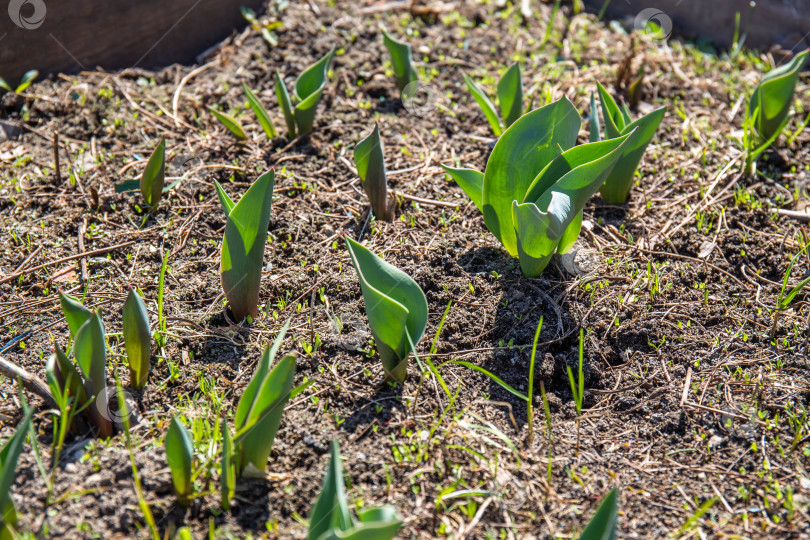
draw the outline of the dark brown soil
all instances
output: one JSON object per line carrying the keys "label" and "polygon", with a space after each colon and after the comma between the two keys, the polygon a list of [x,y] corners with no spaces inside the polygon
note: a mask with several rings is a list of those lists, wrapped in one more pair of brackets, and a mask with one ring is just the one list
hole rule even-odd
{"label": "dark brown soil", "polygon": [[[463,84],[462,73],[471,73],[488,88],[513,58],[522,61],[527,98],[534,106],[567,95],[585,116],[596,80],[611,84],[630,47],[630,37],[564,6],[543,43],[552,7],[540,4],[529,21],[516,10],[468,2],[442,13],[376,12],[355,20],[363,4],[292,3],[281,15],[275,48],[252,29],[234,36],[204,61],[214,63],[184,82],[174,109],[177,86],[199,66],[172,66],[160,72],[90,72],[38,82],[21,95],[0,97],[0,116],[22,132],[0,143],[0,224],[6,236],[0,248],[0,272],[9,275],[40,247],[22,270],[77,254],[80,234],[88,251],[133,241],[131,246],[33,271],[0,286],[0,346],[24,334],[3,356],[41,378],[53,343],[65,346],[69,335],[55,292],[61,288],[100,308],[108,333],[119,332],[127,285],[141,287],[155,320],[162,252],[170,251],[165,304],[169,338],[144,391],[129,390],[144,420],[133,430],[133,450],[145,495],[162,536],[185,524],[201,539],[212,526],[216,537],[305,537],[305,521],[320,488],[330,440],[339,439],[354,507],[394,504],[404,520],[401,537],[543,538],[577,535],[610,486],[620,486],[620,537],[683,536],[802,537],[810,526],[810,459],[807,295],[801,293],[780,320],[774,341],[769,338],[772,313],[787,265],[802,241],[799,222],[778,215],[778,208],[801,209],[807,202],[810,130],[765,155],[757,178],[739,175],[741,156],[731,136],[745,112],[734,103],[754,85],[768,58],[746,53],[734,60],[701,52],[689,44],[642,39],[633,66],[647,65],[641,110],[665,103],[670,108],[642,163],[628,206],[609,206],[596,196],[586,207],[579,276],[556,259],[540,278],[527,280],[491,234],[474,206],[438,165],[456,162],[483,169],[492,141],[488,125]],[[103,538],[148,537],[123,436],[100,442],[87,431],[69,436],[49,490],[54,422],[50,411],[41,406],[35,420],[42,470],[29,444],[20,460],[13,492],[22,530],[36,537]],[[231,415],[262,351],[289,317],[293,321],[283,350],[299,352],[296,384],[314,378],[315,384],[288,404],[265,478],[239,481],[235,508],[219,510],[218,467],[202,475],[189,510],[175,501],[161,440],[175,413],[194,425],[200,459],[217,450],[207,445],[221,412]],[[341,240],[343,233],[359,239],[416,279],[427,295],[431,316],[418,352],[423,364],[446,308],[451,305],[431,358],[454,399],[412,359],[405,385],[383,384],[383,369],[372,349],[360,288]],[[223,217],[212,181],[217,180],[236,198],[270,165],[276,169],[276,187],[261,295],[262,315],[249,329],[228,327],[218,273]],[[272,85],[275,69],[290,83],[336,42],[340,47],[311,137],[286,141]],[[365,200],[351,160],[351,149],[377,120],[381,128],[391,188],[399,194],[395,221],[368,223]],[[189,175],[148,218],[136,193],[116,194],[114,184],[137,176],[159,137],[166,136],[168,176]],[[399,99],[381,38],[380,23],[411,41],[430,100],[407,108]],[[527,391],[532,336],[542,315],[535,381],[548,391],[553,439],[550,449],[541,399],[535,395],[534,442],[529,445],[526,404],[483,375],[448,360],[465,360],[491,371],[520,391]],[[580,443],[567,368],[577,369],[579,330],[584,329],[585,398]],[[241,83],[258,90],[281,133],[269,143],[245,103]],[[21,417],[18,390],[9,378],[0,378],[2,436],[5,440]],[[204,108],[215,103],[241,118],[251,138],[239,144]],[[110,335],[110,385],[115,371],[126,381],[128,371],[118,335]],[[796,91],[801,119],[810,107],[806,75]],[[60,132],[61,183],[54,172],[53,136]],[[810,270],[807,257],[799,258],[790,286]],[[323,345],[310,356],[303,349],[315,332]],[[440,499],[462,489],[473,493]]]}

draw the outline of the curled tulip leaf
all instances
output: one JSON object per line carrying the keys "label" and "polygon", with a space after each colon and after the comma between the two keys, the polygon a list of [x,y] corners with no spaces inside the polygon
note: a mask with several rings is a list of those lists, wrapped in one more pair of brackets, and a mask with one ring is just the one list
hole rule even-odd
{"label": "curled tulip leaf", "polygon": [[412,58],[411,47],[409,43],[395,39],[383,30],[383,41],[390,54],[397,85],[399,91],[403,92],[410,83],[418,80],[418,75],[412,64]]}
{"label": "curled tulip leaf", "polygon": [[175,491],[181,504],[187,506],[193,490],[192,472],[193,450],[193,444],[189,432],[177,417],[173,417],[164,440],[164,445]]}
{"label": "curled tulip leaf", "polygon": [[106,376],[106,342],[104,330],[99,314],[94,312],[77,332],[73,349],[78,364],[83,376],[88,399],[99,400],[88,407],[89,417],[96,428],[101,439],[108,438],[113,435],[113,427],[110,418],[101,411],[108,411]]}
{"label": "curled tulip leaf", "polygon": [[501,135],[504,128],[503,123],[495,106],[483,90],[466,74],[462,74],[466,84],[470,92],[484,114],[496,138]]}
{"label": "curled tulip leaf", "polygon": [[79,329],[92,315],[92,311],[88,309],[77,299],[60,291],[58,294],[62,310],[69,327],[71,335],[74,339]]}
{"label": "curled tulip leaf", "polygon": [[474,169],[458,168],[453,168],[448,166],[442,165],[443,168],[448,175],[453,178],[470,198],[479,210],[483,212],[483,186],[484,174]]}
{"label": "curled tulip leaf", "polygon": [[207,109],[231,132],[237,139],[246,140],[247,136],[242,125],[237,119],[230,115],[217,110],[211,106],[207,106]]}
{"label": "curled tulip leaf", "polygon": [[390,220],[386,173],[383,150],[383,146],[380,136],[379,128],[377,124],[368,136],[357,143],[354,149],[354,160],[365,191],[369,199],[374,216],[378,219],[385,220]]}
{"label": "curled tulip leaf", "polygon": [[242,86],[244,92],[248,100],[249,105],[256,116],[268,139],[273,139],[276,135],[275,127],[267,111],[258,98],[250,89],[247,85],[243,83]]}
{"label": "curled tulip leaf", "polygon": [[278,102],[284,117],[288,132],[288,138],[291,139],[295,138],[296,134],[296,126],[294,112],[292,102],[288,92],[279,72],[276,70],[275,77],[275,89]]}
{"label": "curled tulip leaf", "polygon": [[148,161],[140,180],[140,190],[146,204],[150,207],[150,211],[154,211],[157,207],[163,192],[165,176],[165,139],[161,138],[160,142],[151,155]]}
{"label": "curled tulip leaf", "polygon": [[497,87],[497,92],[500,111],[500,115],[495,106],[483,90],[466,75],[463,75],[466,85],[483,112],[492,129],[495,136],[499,137],[505,129],[512,125],[523,113],[523,89],[522,78],[519,64],[516,62],[506,71],[499,81]]}
{"label": "curled tulip leaf", "polygon": [[67,356],[58,345],[55,345],[54,354],[50,356],[46,364],[46,379],[51,391],[52,396],[59,402],[58,396],[66,394],[75,398],[74,408],[78,409],[84,407],[87,401],[87,396],[81,376]]}
{"label": "curled tulip leaf", "polygon": [[123,333],[125,348],[130,369],[130,385],[134,388],[141,388],[146,384],[150,369],[151,332],[148,315],[145,304],[140,296],[135,290],[131,289],[123,307]]}
{"label": "curled tulip leaf", "polygon": [[618,490],[614,487],[608,494],[604,496],[596,512],[580,536],[578,540],[615,540],[616,536],[618,517]]}
{"label": "curled tulip leaf", "polygon": [[295,84],[295,91],[296,103],[294,113],[298,134],[302,135],[312,131],[317,106],[323,93],[328,74],[335,52],[334,46],[327,54],[307,69],[300,75]]}
{"label": "curled tulip leaf", "polygon": [[346,236],[346,244],[360,282],[370,327],[387,376],[395,381],[404,381],[407,374],[407,359],[411,349],[411,342],[415,346],[421,338],[426,327],[428,310],[426,297],[417,283],[407,274],[383,260],[365,247]]}
{"label": "curled tulip leaf", "polygon": [[255,373],[240,399],[235,416],[235,427],[237,431],[237,440],[236,449],[238,456],[238,469],[241,475],[250,466],[262,473],[266,466],[280,423],[284,408],[290,396],[296,367],[294,355],[287,355],[271,368],[289,325],[287,322],[272,345],[267,347],[257,365]]}
{"label": "curled tulip leaf", "polygon": [[270,217],[274,183],[274,169],[270,170],[258,178],[228,214],[222,247],[220,269],[222,286],[235,320],[240,321],[249,316],[254,317],[258,316],[259,292],[264,253]]}
{"label": "curled tulip leaf", "polygon": [[[635,121],[631,121],[629,112],[623,103],[621,109],[601,84],[597,83],[604,118],[606,138],[611,139],[623,136],[638,128],[636,134],[605,181],[600,190],[601,195],[606,202],[613,204],[625,204],[633,182],[635,172],[646,150],[657,130],[666,112],[665,106],[657,109]],[[595,138],[594,131],[598,134],[599,127],[598,118],[594,123],[595,113],[592,105],[591,116],[591,138]]]}
{"label": "curled tulip leaf", "polygon": [[788,115],[793,99],[796,84],[801,70],[810,54],[810,49],[806,49],[792,58],[790,62],[772,70],[764,76],[754,90],[749,101],[749,115],[755,119],[754,126],[762,140],[767,140],[781,132],[784,122]]}

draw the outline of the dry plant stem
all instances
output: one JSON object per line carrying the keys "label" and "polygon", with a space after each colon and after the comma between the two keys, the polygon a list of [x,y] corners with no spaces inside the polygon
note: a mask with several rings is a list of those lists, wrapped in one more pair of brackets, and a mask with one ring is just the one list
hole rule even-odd
{"label": "dry plant stem", "polygon": [[59,157],[59,132],[55,130],[54,135],[53,143],[54,159],[54,163],[56,178],[57,185],[61,185],[62,182],[61,175]]}
{"label": "dry plant stem", "polygon": [[[128,247],[135,244],[137,241],[131,241],[112,246],[74,255],[51,261],[29,269],[28,272],[33,272],[48,267],[80,258],[89,257],[109,252],[118,249]],[[20,271],[17,271],[0,279],[0,284],[8,282],[18,278],[24,272]]]}
{"label": "dry plant stem", "polygon": [[0,356],[0,374],[8,377],[13,380],[20,379],[24,387],[35,394],[46,402],[49,407],[56,407],[56,403],[52,398],[47,384],[39,378]]}

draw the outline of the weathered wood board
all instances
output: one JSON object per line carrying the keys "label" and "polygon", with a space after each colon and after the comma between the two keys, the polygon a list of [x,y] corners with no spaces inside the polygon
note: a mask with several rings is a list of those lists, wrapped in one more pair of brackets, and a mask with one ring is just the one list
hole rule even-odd
{"label": "weathered wood board", "polygon": [[131,67],[155,67],[194,60],[195,56],[226,37],[236,28],[246,24],[239,10],[241,5],[259,9],[265,2],[256,0],[7,0],[0,5],[0,75],[13,85],[28,69],[38,69],[41,73],[74,72],[99,66],[108,69]]}

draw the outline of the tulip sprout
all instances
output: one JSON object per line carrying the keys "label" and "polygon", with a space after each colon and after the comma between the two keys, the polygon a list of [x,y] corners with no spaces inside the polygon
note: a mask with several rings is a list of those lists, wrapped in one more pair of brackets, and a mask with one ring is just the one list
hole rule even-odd
{"label": "tulip sprout", "polygon": [[562,99],[524,115],[503,132],[490,156],[484,173],[469,169],[458,169],[444,166],[446,172],[453,177],[483,213],[486,225],[512,256],[518,256],[523,274],[529,278],[538,276],[547,266],[555,252],[562,254],[570,250],[579,234],[582,221],[582,211],[586,202],[600,187],[629,143],[634,141],[635,132],[613,139],[574,147],[581,122],[578,112],[567,98]]}
{"label": "tulip sprout", "polygon": [[360,283],[370,327],[385,371],[388,379],[401,382],[405,380],[407,373],[407,358],[413,347],[419,342],[426,328],[428,309],[426,297],[417,283],[407,274],[385,261],[357,242],[347,237],[345,241]]}
{"label": "tulip sprout", "polygon": [[13,435],[0,450],[0,538],[17,538],[14,528],[17,522],[17,516],[11,493],[18,460],[30,428],[33,409],[28,409]]}
{"label": "tulip sprout", "polygon": [[760,155],[775,142],[784,129],[790,119],[789,113],[800,72],[810,54],[809,48],[794,56],[790,62],[771,71],[763,77],[754,90],[746,107],[746,113],[743,125],[743,143],[746,156],[745,167],[746,173],[752,173],[756,162]]}
{"label": "tulip sprout", "polygon": [[248,317],[256,317],[258,312],[260,281],[271,209],[274,183],[274,170],[270,169],[253,183],[236,205],[217,182],[217,191],[222,205],[227,217],[222,247],[220,269],[222,286],[235,320],[240,321]]}
{"label": "tulip sprout", "polygon": [[142,388],[146,384],[150,369],[151,332],[146,307],[141,297],[134,289],[131,289],[123,308],[123,334],[128,363],[130,368],[130,387],[135,388]]}
{"label": "tulip sprout", "polygon": [[242,87],[251,108],[256,116],[266,135],[269,140],[272,140],[276,135],[275,127],[267,111],[255,94],[251,91],[247,85],[243,83]]}
{"label": "tulip sprout", "polygon": [[279,72],[276,72],[276,82],[275,86],[277,98],[286,122],[288,130],[288,138],[304,135],[312,130],[317,106],[323,93],[328,74],[335,52],[334,46],[327,54],[304,71],[297,79],[294,88],[295,106],[293,103]]}
{"label": "tulip sprout", "polygon": [[243,127],[239,121],[234,117],[226,113],[217,110],[211,106],[207,106],[207,108],[238,140],[246,140],[247,136]]}
{"label": "tulip sprout", "polygon": [[229,429],[224,417],[220,420],[220,429],[222,433],[221,481],[220,479],[221,508],[227,511],[230,507],[230,502],[234,495],[236,475],[234,460],[234,446]]}
{"label": "tulip sprout", "polygon": [[140,190],[145,202],[150,208],[150,213],[155,211],[162,196],[164,186],[165,172],[165,139],[161,138],[160,142],[151,155],[143,172],[140,182]]}
{"label": "tulip sprout", "polygon": [[369,199],[374,216],[378,219],[389,221],[391,218],[389,207],[386,173],[383,150],[383,146],[380,136],[379,128],[376,123],[373,131],[356,145],[354,151],[354,160],[365,191]]}
{"label": "tulip sprout", "polygon": [[523,113],[523,87],[520,67],[517,61],[507,70],[498,83],[497,88],[498,101],[501,113],[499,114],[495,106],[483,90],[467,75],[463,74],[466,85],[482,110],[496,137],[500,136],[504,130],[513,124]]}
{"label": "tulip sprout", "polygon": [[[629,111],[624,103],[619,107],[614,99],[601,84],[597,83],[599,96],[605,127],[605,139],[613,139],[624,136],[637,129],[637,134],[632,142],[627,145],[620,158],[604,182],[600,190],[603,199],[608,203],[621,205],[625,203],[632,185],[635,172],[647,147],[655,134],[666,112],[666,107],[662,107],[632,122]],[[601,140],[594,98],[592,95],[590,117],[591,121],[590,134],[590,141],[596,142]]]}
{"label": "tulip sprout", "polygon": [[618,511],[618,489],[614,487],[603,498],[597,510],[579,537],[579,540],[615,540],[617,533]]}
{"label": "tulip sprout", "polygon": [[179,421],[177,417],[173,417],[168,431],[165,437],[164,442],[168,465],[170,469],[173,483],[179,502],[184,506],[188,506],[190,497],[193,491],[192,469],[193,459],[193,445],[191,436],[183,424]]}
{"label": "tulip sprout", "polygon": [[383,41],[390,54],[396,80],[397,86],[400,92],[405,92],[407,87],[412,83],[418,80],[418,75],[412,64],[412,59],[411,46],[406,42],[398,40],[389,35],[387,32],[383,31]]}
{"label": "tulip sprout", "polygon": [[344,477],[338,442],[333,440],[331,444],[329,463],[319,496],[310,514],[307,540],[354,539],[392,540],[401,527],[402,523],[394,508],[389,506],[364,509],[358,513],[358,519],[353,518],[346,496]]}

